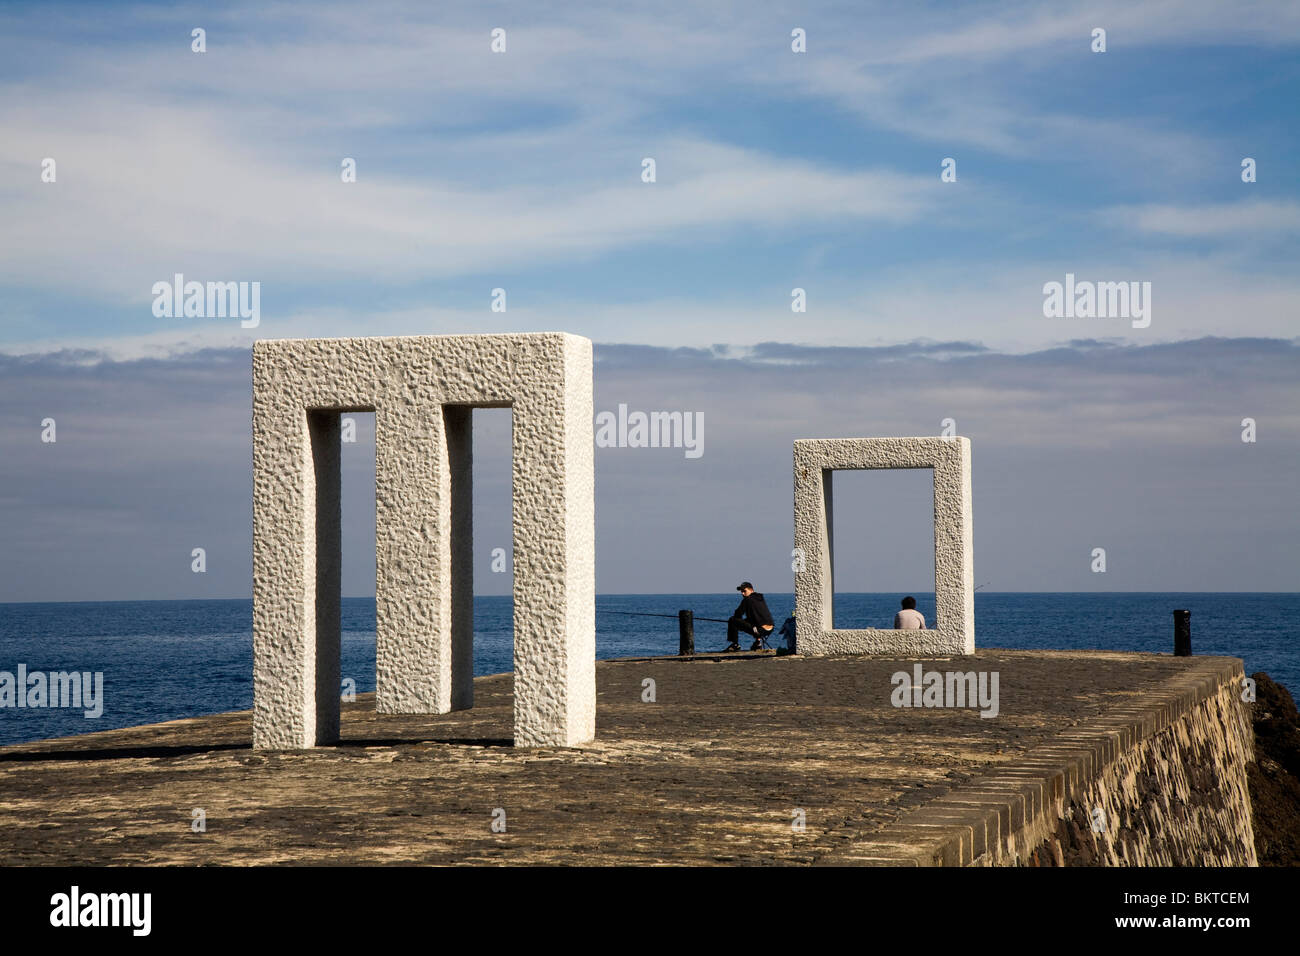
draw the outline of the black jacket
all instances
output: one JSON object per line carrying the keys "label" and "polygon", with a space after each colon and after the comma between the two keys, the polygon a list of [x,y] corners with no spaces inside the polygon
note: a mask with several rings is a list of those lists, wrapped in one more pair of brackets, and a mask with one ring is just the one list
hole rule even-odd
{"label": "black jacket", "polygon": [[763,594],[755,591],[747,596],[743,596],[733,616],[742,617],[753,626],[774,625],[774,621],[765,601]]}

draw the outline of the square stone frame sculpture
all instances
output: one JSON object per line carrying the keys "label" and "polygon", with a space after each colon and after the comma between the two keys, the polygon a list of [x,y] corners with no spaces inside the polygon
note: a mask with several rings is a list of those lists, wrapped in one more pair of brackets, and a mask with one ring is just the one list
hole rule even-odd
{"label": "square stone frame sculpture", "polygon": [[299,749],[339,740],[341,544],[340,479],[340,414],[347,412],[375,412],[376,604],[376,711],[384,713],[439,714],[473,704],[472,408],[512,408],[514,663],[514,742],[516,746],[577,746],[595,736],[594,473],[591,341],[565,332],[256,341],[253,352],[254,543],[254,748]]}
{"label": "square stone frame sculpture", "polygon": [[[795,546],[803,552],[804,570],[795,574],[795,598],[799,655],[816,656],[843,654],[971,654],[975,651],[970,442],[964,437],[797,439],[793,447]],[[832,618],[832,475],[835,470],[933,468],[936,615],[926,630],[896,630],[889,628],[834,629]]]}

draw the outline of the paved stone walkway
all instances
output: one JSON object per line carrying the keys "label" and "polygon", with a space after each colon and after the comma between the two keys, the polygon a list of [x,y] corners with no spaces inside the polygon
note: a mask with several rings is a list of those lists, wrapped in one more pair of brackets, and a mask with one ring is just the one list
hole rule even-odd
{"label": "paved stone walkway", "polygon": [[[251,751],[251,713],[240,712],[0,748],[0,853],[7,864],[638,864],[813,863],[982,774],[991,774],[1061,732],[1141,696],[1201,659],[1104,652],[1031,652],[986,650],[967,658],[922,658],[924,669],[999,672],[999,716],[983,719],[976,709],[898,709],[890,704],[891,675],[915,662],[862,658],[816,659],[762,655],[693,659],[653,658],[598,663],[598,740],[582,750],[511,748],[512,679],[508,674],[477,679],[474,709],[434,717],[375,715],[371,694],[343,706],[342,744],[294,754]],[[207,833],[191,832],[192,809],[206,811]],[[494,809],[504,809],[506,833],[492,832]],[[654,679],[656,702],[642,702],[645,678]],[[797,809],[803,811],[805,830],[791,827]]]}

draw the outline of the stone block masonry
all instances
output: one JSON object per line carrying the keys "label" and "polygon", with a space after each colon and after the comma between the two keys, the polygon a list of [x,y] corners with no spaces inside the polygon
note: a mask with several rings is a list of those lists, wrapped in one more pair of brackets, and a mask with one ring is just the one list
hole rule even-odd
{"label": "stone block masonry", "polygon": [[867,834],[818,861],[824,865],[1201,866],[1257,866],[1246,769],[1254,754],[1254,738],[1242,694],[1242,663],[1235,658],[1183,658],[1189,666],[1157,686],[1109,707],[1105,713],[1062,732],[1015,761],[976,776],[876,833]]}
{"label": "stone block masonry", "polygon": [[341,543],[339,414],[373,410],[376,420],[377,712],[436,715],[473,705],[473,629],[471,409],[508,406],[512,411],[515,678],[514,743],[518,746],[574,746],[592,740],[595,732],[594,535],[592,352],[590,340],[563,333],[259,340],[253,350],[254,520],[254,748],[304,749],[339,740]]}
{"label": "stone block masonry", "polygon": [[[831,658],[755,656],[723,660],[666,658],[597,662],[601,734],[587,747],[554,749],[510,747],[515,682],[509,673],[475,678],[475,707],[435,716],[377,713],[369,693],[342,707],[342,741],[335,746],[273,752],[249,749],[253,713],[244,711],[0,748],[0,851],[10,865],[573,865],[893,863],[903,865],[1052,862],[1060,819],[1102,806],[1111,829],[1099,837],[1102,852],[1087,860],[1062,843],[1063,863],[1249,863],[1245,833],[1250,808],[1239,785],[1249,726],[1217,718],[1242,706],[1239,660],[1095,651],[980,651],[961,662],[969,669],[1001,672],[1001,708],[995,720],[968,708],[903,708],[892,705],[891,673],[912,668],[915,660],[859,655]],[[208,832],[191,833],[191,808],[206,809]],[[506,832],[491,830],[494,807],[509,816]],[[642,699],[645,678],[657,682],[657,703]]]}

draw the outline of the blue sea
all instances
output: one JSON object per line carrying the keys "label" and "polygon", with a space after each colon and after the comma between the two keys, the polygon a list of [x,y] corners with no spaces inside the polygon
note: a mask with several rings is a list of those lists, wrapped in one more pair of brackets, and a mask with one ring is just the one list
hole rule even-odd
{"label": "blue sea", "polygon": [[[103,673],[103,714],[93,720],[77,710],[0,707],[0,745],[248,708],[252,706],[252,600],[0,604],[0,671],[84,671]],[[976,645],[1020,649],[1105,649],[1170,653],[1173,642],[1173,609],[1190,609],[1194,653],[1243,657],[1247,674],[1262,670],[1293,691],[1300,689],[1300,655],[1297,651],[1300,594],[1192,593],[976,593]],[[696,651],[722,650],[726,626],[697,619],[730,617],[737,595],[598,595],[596,621],[598,658],[674,654],[678,646],[676,610],[687,607],[696,613]],[[343,600],[342,677],[354,679],[358,693],[375,689],[375,603],[372,597]],[[512,599],[484,596],[475,598],[475,670],[480,676],[512,669]],[[898,594],[835,594],[836,627],[891,627]],[[793,595],[768,592],[767,599],[778,625],[793,611]],[[917,592],[918,608],[930,623],[934,620],[934,595]]]}

